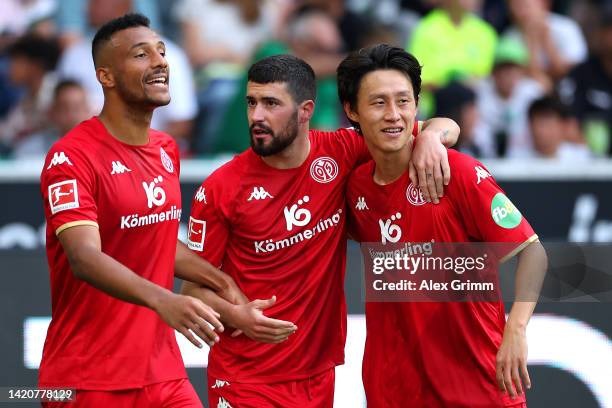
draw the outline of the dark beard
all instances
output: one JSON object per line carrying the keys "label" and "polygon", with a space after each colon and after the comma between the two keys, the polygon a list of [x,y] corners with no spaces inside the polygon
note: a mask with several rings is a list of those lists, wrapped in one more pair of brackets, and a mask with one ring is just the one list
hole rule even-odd
{"label": "dark beard", "polygon": [[297,118],[298,114],[296,109],[283,130],[277,135],[270,129],[260,124],[257,124],[258,127],[266,129],[271,134],[272,140],[268,145],[260,144],[259,142],[255,142],[253,135],[253,129],[256,124],[250,125],[250,131],[251,147],[256,154],[263,157],[274,155],[281,152],[293,143],[298,134]]}

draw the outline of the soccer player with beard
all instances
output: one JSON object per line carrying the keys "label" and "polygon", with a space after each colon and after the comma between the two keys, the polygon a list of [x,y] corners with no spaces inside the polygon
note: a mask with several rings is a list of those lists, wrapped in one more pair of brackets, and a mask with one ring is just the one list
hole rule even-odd
{"label": "soccer player with beard", "polygon": [[[208,369],[209,401],[211,406],[255,407],[270,406],[293,407],[330,407],[333,403],[335,366],[343,363],[346,332],[346,309],[343,289],[347,238],[345,231],[346,212],[344,192],[350,171],[370,157],[362,138],[353,129],[341,129],[335,132],[308,130],[315,103],[315,75],[308,63],[289,55],[278,55],[258,61],[249,69],[246,95],[252,148],[237,156],[208,177],[195,195],[190,216],[188,246],[233,277],[249,299],[258,299],[247,305],[234,306],[218,298],[209,290],[186,284],[183,292],[202,298],[220,312],[222,321],[243,331],[245,336],[232,337],[226,331],[219,344],[210,351]],[[419,136],[420,157],[423,162],[430,161],[440,175],[446,151],[439,139],[442,134],[453,144],[458,134],[458,127],[451,120],[440,119],[431,121]],[[413,131],[412,122],[409,129],[396,126],[387,129],[390,135]],[[279,320],[274,325],[262,324],[263,312]],[[425,166],[417,170],[425,176]]]}
{"label": "soccer player with beard", "polygon": [[[76,402],[70,407],[202,407],[201,402],[188,380],[173,328],[201,347],[194,334],[212,345],[219,339],[208,323],[220,331],[224,330],[216,312],[196,298],[172,293],[174,276],[206,285],[231,302],[241,302],[243,297],[232,279],[197,256],[177,240],[181,211],[179,154],[175,141],[168,135],[149,128],[154,108],[169,104],[169,68],[166,62],[164,44],[142,15],[126,15],[104,25],[96,34],[92,46],[97,76],[104,90],[105,102],[101,115],[80,123],[49,150],[41,175],[41,186],[47,222],[46,243],[52,294],[52,319],[47,333],[39,373],[39,387],[76,388]],[[63,402],[47,402],[47,406],[60,406]]]}
{"label": "soccer player with beard", "polygon": [[408,164],[413,154],[413,136],[404,130],[400,135],[390,135],[383,130],[389,127],[410,128],[415,119],[421,83],[421,67],[415,58],[401,49],[382,44],[351,53],[338,67],[338,92],[347,117],[362,133],[373,160],[357,168],[350,177],[347,189],[347,205],[350,211],[348,230],[360,242],[383,242],[420,243],[495,242],[504,243],[505,259],[519,253],[516,279],[517,297],[506,323],[503,302],[403,302],[366,302],[367,337],[363,363],[363,378],[368,407],[526,407],[523,385],[530,386],[527,364],[527,346],[525,333],[546,268],[546,255],[530,225],[506,196],[483,165],[467,155],[451,150],[448,155],[453,176],[439,205],[431,205],[421,198],[408,176]]}

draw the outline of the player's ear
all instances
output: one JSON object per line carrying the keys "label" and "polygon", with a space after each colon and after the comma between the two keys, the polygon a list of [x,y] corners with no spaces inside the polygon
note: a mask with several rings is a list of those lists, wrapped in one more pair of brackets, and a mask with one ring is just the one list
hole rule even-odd
{"label": "player's ear", "polygon": [[311,100],[306,100],[299,105],[298,109],[299,113],[298,118],[299,123],[305,123],[310,121],[314,112],[315,103]]}
{"label": "player's ear", "polygon": [[115,87],[115,81],[114,76],[110,68],[106,67],[100,67],[96,69],[96,75],[99,82],[103,88],[111,88]]}
{"label": "player's ear", "polygon": [[358,123],[359,121],[358,114],[352,110],[352,109],[349,102],[344,102],[343,104],[343,108],[347,117],[352,121]]}

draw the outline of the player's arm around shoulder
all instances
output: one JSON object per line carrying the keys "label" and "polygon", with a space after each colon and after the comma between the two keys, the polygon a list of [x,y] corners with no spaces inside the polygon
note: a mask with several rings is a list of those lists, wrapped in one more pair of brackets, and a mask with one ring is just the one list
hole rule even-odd
{"label": "player's arm around shoulder", "polygon": [[425,200],[437,204],[444,193],[444,186],[448,185],[451,176],[446,149],[453,146],[457,141],[460,130],[456,122],[448,118],[432,118],[425,122],[419,122],[420,131],[416,139],[409,168],[410,178],[413,184],[419,186]]}

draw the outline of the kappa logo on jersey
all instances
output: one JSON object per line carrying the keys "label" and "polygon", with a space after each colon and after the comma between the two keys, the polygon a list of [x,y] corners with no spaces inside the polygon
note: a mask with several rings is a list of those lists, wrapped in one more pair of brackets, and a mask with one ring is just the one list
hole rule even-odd
{"label": "kappa logo on jersey", "polygon": [[387,241],[393,243],[398,242],[402,235],[401,229],[398,225],[391,223],[397,220],[401,219],[401,213],[397,212],[396,214],[392,215],[390,219],[385,220],[379,219],[379,224],[381,232],[381,239],[383,244],[386,244]]}
{"label": "kappa logo on jersey", "polygon": [[205,192],[205,187],[203,187],[201,186],[197,191],[195,195],[195,200],[199,202],[203,202],[206,204],[207,204]]}
{"label": "kappa logo on jersey", "polygon": [[424,199],[420,189],[416,187],[411,183],[410,183],[406,191],[406,197],[409,202],[413,205],[416,206],[420,206],[426,204],[426,202]]}
{"label": "kappa logo on jersey", "polygon": [[118,174],[122,174],[126,172],[131,172],[131,170],[124,165],[119,161],[112,161],[112,170],[110,174],[113,175]]}
{"label": "kappa logo on jersey", "polygon": [[222,388],[225,386],[230,386],[230,383],[227,381],[215,379],[215,383],[211,388],[215,389],[216,388]]}
{"label": "kappa logo on jersey", "polygon": [[316,181],[320,183],[328,183],[332,181],[337,177],[338,173],[338,166],[336,162],[332,158],[328,157],[321,157],[314,160],[310,168],[310,174],[312,178]]}
{"label": "kappa logo on jersey", "polygon": [[368,207],[366,202],[365,201],[365,197],[358,197],[357,202],[355,208],[358,210],[362,211],[368,209],[369,211],[369,207]]}
{"label": "kappa logo on jersey", "polygon": [[522,216],[518,209],[514,205],[503,193],[497,193],[494,197],[491,203],[491,215],[496,224],[506,229],[511,229],[517,227],[521,222]]}
{"label": "kappa logo on jersey", "polygon": [[250,196],[247,201],[258,200],[263,200],[267,198],[273,198],[273,196],[262,187],[254,187],[252,192]]}
{"label": "kappa logo on jersey", "polygon": [[64,181],[53,184],[48,187],[48,197],[52,214],[69,209],[78,208],[79,204],[77,190],[77,181],[73,179],[71,180]]}
{"label": "kappa logo on jersey", "polygon": [[52,167],[66,163],[71,166],[73,165],[70,160],[65,154],[63,151],[61,152],[55,152],[51,161],[47,168],[48,171],[51,167]]}
{"label": "kappa logo on jersey", "polygon": [[188,248],[198,251],[203,251],[204,247],[204,243],[206,231],[206,221],[198,220],[190,216],[188,228]]}
{"label": "kappa logo on jersey", "polygon": [[303,199],[298,200],[297,204],[292,205],[290,208],[286,207],[284,209],[284,213],[286,221],[286,226],[288,231],[292,231],[293,226],[301,227],[307,225],[311,219],[311,215],[310,211],[304,208],[299,208],[299,206],[309,202],[310,199],[309,196],[304,196]]}
{"label": "kappa logo on jersey", "polygon": [[154,206],[160,206],[164,204],[166,199],[166,194],[162,187],[156,185],[164,180],[161,175],[157,177],[150,183],[143,182],[142,184],[146,194],[148,203],[147,202],[148,208],[152,208]]}
{"label": "kappa logo on jersey", "polygon": [[223,397],[219,397],[219,399],[218,403],[217,408],[232,408],[232,407]]}
{"label": "kappa logo on jersey", "polygon": [[484,169],[483,167],[479,166],[475,166],[474,168],[476,173],[477,179],[477,184],[480,184],[482,180],[487,179],[485,178],[491,177],[491,174]]}
{"label": "kappa logo on jersey", "polygon": [[161,161],[164,167],[169,173],[173,173],[174,169],[174,168],[172,160],[162,147],[160,147],[160,155]]}

